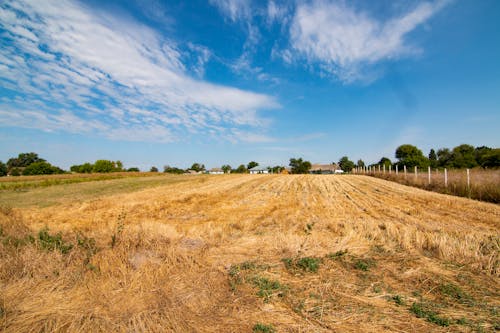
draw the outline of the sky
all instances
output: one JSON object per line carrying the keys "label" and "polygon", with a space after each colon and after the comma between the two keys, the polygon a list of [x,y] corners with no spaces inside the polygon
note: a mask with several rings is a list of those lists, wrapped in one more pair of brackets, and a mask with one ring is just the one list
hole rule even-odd
{"label": "sky", "polygon": [[121,160],[126,167],[146,169],[167,165],[186,168],[196,161],[214,168],[226,163],[234,167],[253,160],[263,165],[287,165],[290,158],[301,157],[314,163],[334,163],[343,156],[373,164],[385,156],[394,160],[395,149],[402,144],[414,144],[427,154],[431,148],[453,147],[463,143],[500,147],[500,2],[495,0],[365,1],[192,0],[188,1],[132,0],[128,1],[70,0],[0,1],[0,160],[6,161],[22,152],[35,152],[53,164],[63,168],[100,159]]}

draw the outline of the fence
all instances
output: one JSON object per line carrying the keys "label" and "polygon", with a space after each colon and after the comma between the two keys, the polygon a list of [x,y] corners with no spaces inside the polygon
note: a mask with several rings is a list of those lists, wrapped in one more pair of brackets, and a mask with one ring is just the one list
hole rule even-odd
{"label": "fence", "polygon": [[500,170],[470,169],[432,169],[429,167],[423,170],[416,167],[411,168],[395,166],[382,166],[378,165],[352,169],[354,174],[364,174],[404,184],[438,192],[471,198],[489,202],[500,203]]}

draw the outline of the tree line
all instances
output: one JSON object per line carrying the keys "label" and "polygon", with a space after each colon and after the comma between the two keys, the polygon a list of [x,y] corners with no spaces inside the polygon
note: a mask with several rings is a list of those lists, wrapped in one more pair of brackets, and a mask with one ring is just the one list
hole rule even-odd
{"label": "tree line", "polygon": [[[379,166],[388,168],[397,166],[401,169],[405,166],[409,168],[417,167],[422,168],[445,168],[454,169],[479,167],[487,169],[500,168],[500,148],[492,148],[484,146],[477,147],[467,144],[461,144],[451,149],[447,148],[431,149],[427,156],[416,146],[409,144],[403,144],[396,148],[394,163],[389,157],[382,157],[378,163],[367,165],[360,159],[355,163],[346,156],[341,157],[337,163],[344,172],[350,172],[355,168],[374,167]],[[6,163],[0,162],[0,176],[6,176],[60,174],[68,172],[51,164],[44,159],[39,157],[37,153],[20,153],[17,157],[10,158]],[[92,163],[88,162],[83,164],[70,166],[70,171],[74,173],[89,173],[132,172],[141,171],[136,167],[124,168],[122,161],[116,161],[100,159]],[[300,158],[290,158],[289,163],[289,171],[293,174],[299,174],[308,173],[312,166],[311,162]],[[181,174],[191,170],[195,172],[206,172],[205,164],[194,162],[188,170],[164,165],[163,173]],[[234,169],[228,164],[222,165],[221,169],[225,173],[248,173],[250,169],[260,165],[256,161],[251,161],[247,164],[241,164]],[[274,173],[281,173],[286,167],[278,165],[273,167],[268,167],[268,171]],[[153,166],[149,172],[159,172],[158,168]]]}
{"label": "tree line", "polygon": [[[403,144],[396,148],[395,153],[396,161],[393,162],[389,157],[382,157],[378,163],[367,165],[370,167],[385,166],[386,168],[398,166],[401,170],[405,166],[409,168],[417,167],[420,168],[441,168],[456,169],[480,167],[486,169],[494,169],[500,167],[500,148],[492,148],[485,146],[475,147],[468,144],[462,144],[457,146],[452,149],[446,148],[441,148],[437,150],[431,148],[427,156],[416,146],[409,144]],[[348,172],[357,167],[362,168],[366,166],[363,160],[359,159],[357,163],[350,161],[346,155],[339,160],[339,165],[344,171]]]}

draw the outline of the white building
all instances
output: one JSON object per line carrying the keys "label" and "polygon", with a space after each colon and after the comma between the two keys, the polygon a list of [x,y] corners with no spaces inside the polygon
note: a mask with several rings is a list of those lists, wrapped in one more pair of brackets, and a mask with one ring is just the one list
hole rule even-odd
{"label": "white building", "polygon": [[208,173],[211,174],[224,174],[224,171],[220,168],[213,168],[209,170]]}
{"label": "white building", "polygon": [[268,174],[269,172],[268,167],[265,167],[257,166],[250,169],[249,170],[250,174]]}

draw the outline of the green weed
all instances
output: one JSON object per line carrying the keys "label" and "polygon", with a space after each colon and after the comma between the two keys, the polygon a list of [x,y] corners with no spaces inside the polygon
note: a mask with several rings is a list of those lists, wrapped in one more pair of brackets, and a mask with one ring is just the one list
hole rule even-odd
{"label": "green weed", "polygon": [[328,258],[332,260],[336,260],[343,257],[347,254],[348,250],[346,249],[344,250],[340,250],[334,253],[331,253],[327,255]]}
{"label": "green weed", "polygon": [[47,227],[39,231],[38,236],[38,243],[41,248],[49,251],[58,250],[63,254],[67,254],[73,247],[73,244],[63,242],[62,235],[60,232],[55,235],[49,235],[49,230]]}
{"label": "green weed", "polygon": [[437,313],[428,308],[424,303],[418,303],[414,302],[409,310],[413,313],[419,318],[424,318],[428,321],[432,323],[436,324],[440,326],[449,326],[451,322],[450,323],[450,319],[438,316]]}
{"label": "green weed", "polygon": [[256,324],[255,324],[252,331],[256,333],[275,333],[276,331],[273,325],[267,325],[262,323],[258,323]]}
{"label": "green weed", "polygon": [[287,269],[288,270],[294,270],[299,269],[306,272],[316,273],[318,270],[321,262],[321,258],[309,257],[304,257],[295,259],[290,258],[286,258],[282,259],[282,261]]}
{"label": "green weed", "polygon": [[254,286],[258,288],[257,296],[264,298],[266,302],[274,295],[276,295],[279,297],[284,297],[288,289],[286,285],[281,284],[279,281],[267,279],[267,278],[259,276],[255,276],[250,280]]}

